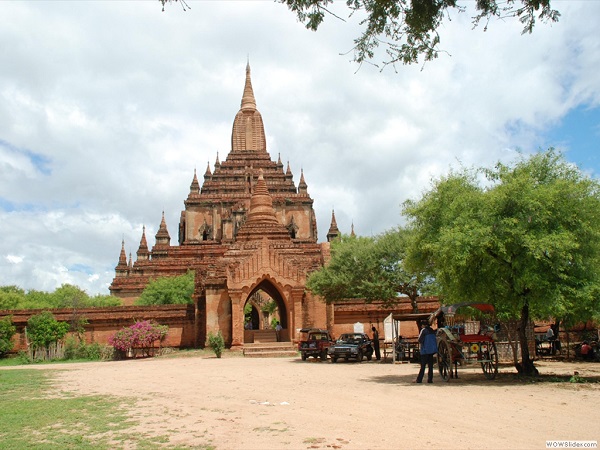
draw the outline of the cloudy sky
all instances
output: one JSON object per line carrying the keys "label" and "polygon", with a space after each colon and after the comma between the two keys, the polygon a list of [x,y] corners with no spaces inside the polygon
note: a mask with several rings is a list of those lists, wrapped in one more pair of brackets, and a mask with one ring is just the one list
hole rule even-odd
{"label": "cloudy sky", "polygon": [[[388,68],[382,72],[369,64],[359,67],[351,61],[352,39],[358,36],[358,17],[344,22],[329,16],[318,33],[307,31],[284,5],[268,1],[187,1],[192,8],[184,12],[179,4],[168,5],[163,13],[159,1],[2,1],[0,21],[0,284],[51,291],[65,282],[78,285],[91,294],[108,293],[123,238],[127,252],[136,253],[144,224],[152,246],[163,209],[173,242],[177,241],[178,220],[196,167],[200,175],[219,156],[222,161],[229,151],[232,122],[240,105],[248,56],[258,108],[263,117],[271,159],[289,162],[298,184],[301,168],[315,203],[321,241],[327,232],[333,208],[341,231],[348,233],[353,221],[357,235],[376,234],[401,223],[401,203],[408,198],[418,198],[430,185],[430,180],[454,167],[489,166],[499,160],[512,161],[519,150],[526,154],[552,146],[560,148],[568,159],[595,178],[599,175],[600,95],[600,42],[597,31],[600,1],[552,1],[563,16],[558,24],[537,26],[533,34],[522,36],[519,22],[493,21],[487,31],[471,29],[469,14],[454,14],[441,31],[443,55],[424,66]],[[342,1],[333,7],[339,15],[346,16]]]}

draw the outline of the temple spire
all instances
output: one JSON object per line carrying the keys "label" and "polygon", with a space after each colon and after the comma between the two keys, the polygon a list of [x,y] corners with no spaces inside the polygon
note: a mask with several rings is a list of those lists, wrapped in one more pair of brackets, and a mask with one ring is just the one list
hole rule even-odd
{"label": "temple spire", "polygon": [[277,224],[278,222],[276,218],[271,195],[269,194],[267,186],[263,176],[263,172],[260,168],[258,179],[254,187],[254,191],[252,195],[247,217],[247,223],[253,223],[257,222],[268,223],[273,223]]}
{"label": "temple spire", "polygon": [[199,193],[200,187],[197,177],[196,168],[194,168],[194,174],[192,182],[190,186],[190,194],[195,194]]}
{"label": "temple spire", "polygon": [[330,242],[335,239],[339,237],[340,233],[337,224],[334,210],[332,210],[332,215],[331,224],[329,230],[327,234],[327,241]]}
{"label": "temple spire", "polygon": [[141,260],[148,260],[149,258],[149,253],[145,232],[145,225],[144,225],[139,247],[137,253],[137,257],[138,261]]}
{"label": "temple spire", "polygon": [[248,61],[246,68],[246,73],[245,84],[241,102],[241,106],[234,120],[232,132],[232,151],[237,152],[266,152],[266,141],[262,117],[257,109],[251,79],[250,65]]}
{"label": "temple spire", "polygon": [[241,226],[237,235],[237,240],[244,242],[255,240],[269,239],[274,240],[290,240],[290,235],[288,229],[279,222],[276,216],[273,206],[273,200],[269,192],[264,178],[262,169],[259,169],[259,175],[252,194],[246,220]]}
{"label": "temple spire", "polygon": [[156,244],[159,245],[170,245],[170,236],[168,231],[167,228],[164,211],[162,213],[162,217],[158,232],[155,236]]}
{"label": "temple spire", "polygon": [[256,103],[253,91],[251,80],[251,73],[250,66],[248,60],[246,68],[246,74],[245,85],[242,99],[241,104],[241,109],[244,111],[251,111],[256,110]]}
{"label": "temple spire", "polygon": [[122,241],[122,246],[119,258],[119,266],[123,264],[127,264],[126,254],[124,246],[124,238]]}
{"label": "temple spire", "polygon": [[298,193],[303,194],[307,194],[307,185],[304,178],[303,170],[301,167],[301,175],[298,187]]}
{"label": "temple spire", "polygon": [[116,275],[117,277],[126,276],[128,268],[125,250],[124,245],[124,238],[122,241],[122,247],[121,249],[118,263],[115,269]]}

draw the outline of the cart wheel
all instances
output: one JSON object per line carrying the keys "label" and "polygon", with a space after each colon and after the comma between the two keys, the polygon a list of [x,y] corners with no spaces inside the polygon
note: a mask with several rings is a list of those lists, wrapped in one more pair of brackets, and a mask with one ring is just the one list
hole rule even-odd
{"label": "cart wheel", "polygon": [[452,374],[452,362],[450,344],[445,340],[441,340],[438,344],[438,354],[437,359],[439,372],[443,380],[447,382],[450,378]]}
{"label": "cart wheel", "polygon": [[490,380],[495,378],[497,374],[498,370],[498,356],[496,347],[494,342],[488,345],[488,351],[483,353],[482,356],[485,360],[485,361],[481,363],[482,369],[485,377]]}
{"label": "cart wheel", "polygon": [[363,358],[363,354],[362,350],[359,350],[357,356],[357,362],[362,362]]}

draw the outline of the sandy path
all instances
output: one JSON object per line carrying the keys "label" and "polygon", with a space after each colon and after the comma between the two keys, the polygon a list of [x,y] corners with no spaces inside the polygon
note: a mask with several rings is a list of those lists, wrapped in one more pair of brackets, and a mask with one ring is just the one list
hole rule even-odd
{"label": "sandy path", "polygon": [[[290,358],[260,359],[233,357],[219,359],[196,357],[45,366],[39,368],[61,368],[57,375],[61,389],[84,394],[107,394],[140,398],[134,414],[142,420],[144,432],[169,435],[171,444],[195,446],[211,445],[219,449],[274,449],[339,448],[343,449],[464,448],[541,449],[550,439],[600,440],[600,429],[594,425],[600,403],[600,384],[544,383],[521,384],[504,375],[493,381],[486,381],[480,370],[469,368],[460,371],[461,379],[443,383],[436,372],[433,385],[412,383],[419,366],[411,364],[385,364],[374,362],[330,364]],[[600,364],[541,363],[541,373],[572,374],[575,369],[583,376],[600,376]]]}

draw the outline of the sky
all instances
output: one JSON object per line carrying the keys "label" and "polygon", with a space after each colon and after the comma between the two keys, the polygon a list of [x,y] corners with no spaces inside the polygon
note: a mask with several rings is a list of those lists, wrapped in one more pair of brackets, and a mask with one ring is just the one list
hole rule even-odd
{"label": "sky", "polygon": [[188,1],[189,10],[175,2],[163,10],[159,1],[47,1],[3,1],[0,25],[0,284],[51,292],[65,283],[77,285],[91,295],[107,293],[124,239],[126,252],[136,254],[144,226],[151,247],[163,212],[173,244],[177,242],[178,221],[196,168],[201,179],[209,162],[212,171],[217,154],[222,162],[230,150],[231,128],[242,98],[246,64],[249,59],[257,108],[262,113],[270,158],[289,163],[297,186],[302,169],[316,211],[320,241],[325,240],[333,209],[341,232],[349,234],[352,223],[357,235],[375,235],[403,223],[402,202],[418,198],[431,187],[431,181],[459,167],[489,167],[499,161],[506,162],[554,146],[591,178],[600,175],[600,40],[597,36],[600,1],[552,1],[562,15],[558,24],[538,24],[531,35],[522,35],[518,21],[492,21],[487,30],[472,29],[470,15],[454,13],[440,30],[442,54],[427,64],[381,68],[352,62],[352,42],[359,34],[359,16],[349,17],[343,1],[333,5],[333,11],[345,21],[329,16],[317,33],[307,30],[284,5],[269,1]]}

